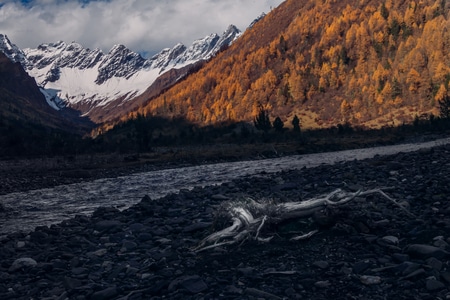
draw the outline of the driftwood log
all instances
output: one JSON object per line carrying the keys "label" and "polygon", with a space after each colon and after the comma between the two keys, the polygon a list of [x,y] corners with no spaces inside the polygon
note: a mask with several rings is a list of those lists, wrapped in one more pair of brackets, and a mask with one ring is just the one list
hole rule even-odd
{"label": "driftwood log", "polygon": [[[260,235],[262,228],[267,224],[277,224],[289,219],[298,218],[308,218],[314,215],[318,211],[324,208],[330,208],[340,206],[348,203],[358,197],[362,197],[374,194],[378,194],[390,201],[411,217],[412,215],[403,205],[398,203],[381,189],[374,189],[365,191],[349,192],[338,189],[330,193],[304,201],[296,202],[288,202],[276,204],[269,202],[260,203],[252,199],[248,199],[244,201],[231,202],[221,207],[222,213],[225,213],[231,221],[231,225],[221,230],[211,234],[201,241],[194,251],[198,252],[218,247],[242,242],[246,240],[251,239],[263,242],[269,242],[273,237],[263,238]],[[299,240],[308,239],[320,230],[314,230],[305,234],[294,237],[290,240]]]}

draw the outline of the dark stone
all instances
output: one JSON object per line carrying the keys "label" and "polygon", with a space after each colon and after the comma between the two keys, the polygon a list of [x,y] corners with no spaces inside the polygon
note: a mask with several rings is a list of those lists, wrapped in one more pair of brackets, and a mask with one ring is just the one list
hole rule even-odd
{"label": "dark stone", "polygon": [[441,282],[434,279],[428,279],[426,282],[426,287],[428,291],[437,291],[445,288],[446,286],[445,284]]}
{"label": "dark stone", "polygon": [[95,224],[95,228],[100,231],[107,231],[113,229],[115,229],[122,226],[123,224],[122,222],[113,220],[102,220],[104,221],[100,221]]}
{"label": "dark stone", "polygon": [[371,262],[366,260],[357,262],[354,264],[352,266],[353,273],[357,274],[361,274],[371,266]]}
{"label": "dark stone", "polygon": [[192,276],[184,279],[180,284],[180,285],[191,293],[194,294],[200,293],[208,289],[208,287],[204,281],[198,276]]}
{"label": "dark stone", "polygon": [[39,231],[35,231],[30,233],[30,240],[35,243],[42,244],[47,243],[49,237],[47,233]]}
{"label": "dark stone", "polygon": [[33,259],[32,258],[24,257],[25,258],[20,258],[15,260],[9,268],[8,270],[10,273],[30,268],[37,266],[37,262]]}
{"label": "dark stone", "polygon": [[68,265],[68,262],[66,260],[60,259],[53,259],[51,262],[53,268],[62,269],[66,269]]}
{"label": "dark stone", "polygon": [[63,282],[64,287],[68,290],[71,290],[79,287],[82,286],[82,281],[74,278],[69,277],[65,276]]}
{"label": "dark stone", "polygon": [[250,277],[255,275],[255,269],[251,267],[240,267],[242,268],[237,268],[238,273],[242,274],[242,275]]}
{"label": "dark stone", "polygon": [[139,235],[138,233],[137,239],[141,242],[145,242],[151,240],[153,237],[153,235],[149,233],[140,233]]}
{"label": "dark stone", "polygon": [[405,254],[398,253],[394,253],[392,256],[393,259],[397,262],[404,262],[410,259],[409,255]]}
{"label": "dark stone", "polygon": [[448,283],[446,284],[450,284],[450,272],[444,272],[440,274],[442,275],[441,276],[444,281]]}
{"label": "dark stone", "polygon": [[122,249],[120,250],[125,251],[130,251],[134,250],[137,246],[138,245],[134,242],[130,241],[124,241],[122,245]]}
{"label": "dark stone", "polygon": [[115,287],[110,287],[94,293],[91,297],[90,299],[93,300],[106,300],[115,298],[118,294],[118,292],[117,287],[113,286]]}
{"label": "dark stone", "polygon": [[76,267],[78,268],[73,268],[71,271],[72,274],[75,275],[85,275],[89,273],[89,269],[81,267]]}
{"label": "dark stone", "polygon": [[428,265],[434,269],[436,271],[441,271],[443,264],[443,262],[433,257],[430,258],[426,260],[427,264]]}
{"label": "dark stone", "polygon": [[232,285],[225,287],[225,292],[231,294],[241,295],[243,292],[243,290],[242,289],[237,287],[233,285]]}
{"label": "dark stone", "polygon": [[408,273],[409,272],[405,272],[405,274],[404,279],[408,279],[410,280],[421,277],[426,274],[426,272],[423,268],[419,268],[419,269],[413,271]]}
{"label": "dark stone", "polygon": [[211,198],[211,199],[215,200],[226,201],[224,200],[229,200],[229,198],[228,197],[223,195],[224,194],[214,194],[216,195],[212,195]]}
{"label": "dark stone", "polygon": [[128,227],[129,230],[134,233],[143,231],[148,228],[144,225],[140,223],[134,223],[132,224]]}
{"label": "dark stone", "polygon": [[185,276],[179,277],[173,280],[169,285],[169,291],[175,291],[177,288],[182,287],[188,291],[193,294],[196,294],[205,291],[208,287],[204,281],[202,280],[200,276],[196,275],[192,276]]}
{"label": "dark stone", "polygon": [[409,262],[405,262],[399,265],[395,268],[398,273],[404,276],[407,276],[412,273],[421,268],[421,265],[416,263]]}
{"label": "dark stone", "polygon": [[409,245],[406,249],[406,253],[414,257],[425,259],[426,258],[433,257],[438,259],[442,259],[450,255],[450,253],[440,248],[435,247],[433,246],[421,244],[412,244],[414,245]]}
{"label": "dark stone", "polygon": [[211,227],[212,223],[208,222],[198,222],[196,223],[195,223],[185,227],[183,230],[183,232],[188,233],[196,231],[205,229]]}
{"label": "dark stone", "polygon": [[317,267],[321,269],[328,269],[329,267],[329,263],[326,261],[315,261],[314,263],[313,261],[313,266]]}

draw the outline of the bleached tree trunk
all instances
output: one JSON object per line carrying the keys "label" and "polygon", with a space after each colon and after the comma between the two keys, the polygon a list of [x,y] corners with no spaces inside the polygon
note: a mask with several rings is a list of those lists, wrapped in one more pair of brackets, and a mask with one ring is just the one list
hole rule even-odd
{"label": "bleached tree trunk", "polygon": [[[270,241],[271,237],[264,239],[259,236],[262,229],[267,223],[276,224],[289,219],[298,218],[307,218],[313,216],[314,213],[326,207],[334,207],[346,204],[357,197],[363,197],[372,194],[379,194],[396,205],[408,215],[413,216],[406,208],[399,204],[380,189],[366,190],[368,191],[347,192],[337,189],[329,194],[308,200],[297,202],[289,202],[277,204],[269,203],[259,203],[250,198],[245,202],[235,202],[229,203],[225,209],[225,214],[231,219],[232,225],[210,235],[203,239],[195,250],[197,252],[225,245],[230,245],[250,239],[266,242]],[[309,238],[319,231],[317,229],[302,235],[293,238],[290,240],[300,240]]]}

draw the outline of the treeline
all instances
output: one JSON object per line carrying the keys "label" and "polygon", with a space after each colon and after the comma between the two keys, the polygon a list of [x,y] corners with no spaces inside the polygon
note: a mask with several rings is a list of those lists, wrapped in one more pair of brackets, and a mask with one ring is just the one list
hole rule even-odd
{"label": "treeline", "polygon": [[[360,144],[355,146],[371,146],[370,143],[398,142],[422,134],[448,134],[450,130],[450,115],[416,115],[412,123],[405,123],[399,126],[386,126],[376,129],[369,129],[344,122],[328,128],[318,129],[302,129],[302,120],[296,116],[284,123],[278,116],[273,116],[271,111],[261,108],[252,122],[225,123],[200,127],[183,119],[167,119],[155,117],[147,117],[140,115],[123,123],[95,139],[98,145],[103,145],[104,149],[123,153],[148,152],[157,147],[163,147],[197,145],[215,145],[219,147],[224,144],[267,144],[288,143],[299,146],[306,152],[327,151],[352,148],[352,145],[345,145],[346,141],[342,140],[341,146],[339,138],[358,138]],[[329,139],[337,140],[335,148],[321,148],[320,145],[327,145]],[[450,96],[446,108],[447,113],[450,106]]]}
{"label": "treeline", "polygon": [[157,117],[144,116],[139,114],[104,133],[99,133],[94,140],[97,144],[97,150],[104,149],[121,153],[130,153],[149,152],[158,147],[173,147],[207,145],[220,147],[225,144],[265,144],[290,143],[304,146],[308,143],[308,139],[312,137],[320,138],[326,135],[346,134],[352,132],[347,124],[342,125],[342,129],[335,128],[324,130],[301,130],[301,120],[296,116],[286,124],[278,117],[273,117],[269,111],[261,109],[258,116],[251,122],[225,122],[213,125],[199,126],[180,118],[169,119]]}
{"label": "treeline", "polygon": [[20,121],[16,121],[0,119],[0,157],[4,158],[13,157],[51,156],[62,154],[74,154],[83,152],[90,147],[90,142],[81,138],[79,135],[68,133],[64,131],[50,128],[36,123]]}
{"label": "treeline", "polygon": [[234,123],[230,122],[219,124],[200,127],[181,118],[169,119],[154,117],[146,117],[142,115],[137,115],[136,117],[120,124],[104,134],[99,135],[94,139],[99,141],[110,150],[121,152],[140,152],[151,151],[153,147],[169,146],[203,145],[207,144],[212,145],[230,144],[265,143],[281,141],[301,141],[301,134],[300,129],[296,131],[284,128],[284,124],[275,128],[277,121],[273,126],[271,121],[267,121],[270,125],[262,130],[258,129],[258,122],[253,123],[241,122]]}
{"label": "treeline", "polygon": [[[302,119],[295,116],[286,124],[278,117],[271,116],[271,112],[262,108],[252,122],[223,123],[219,125],[199,127],[182,119],[172,119],[138,116],[125,122],[104,134],[99,135],[95,138],[79,136],[65,132],[49,129],[45,127],[30,123],[5,124],[0,119],[0,158],[70,155],[104,153],[142,153],[151,152],[160,147],[171,147],[209,145],[220,147],[225,144],[291,144],[293,148],[298,147],[299,153],[347,149],[357,147],[373,146],[378,144],[399,142],[413,136],[432,133],[441,134],[448,134],[450,130],[450,117],[445,118],[432,115],[416,116],[413,123],[394,127],[387,126],[382,128],[369,130],[347,123],[343,123],[324,129],[302,129]],[[347,144],[354,139],[358,139],[358,144]]]}
{"label": "treeline", "polygon": [[[256,117],[250,122],[231,122],[200,127],[181,118],[170,119],[138,115],[134,118],[122,123],[106,133],[98,134],[96,138],[84,137],[59,130],[53,129],[37,123],[29,122],[0,119],[0,158],[67,155],[103,153],[141,153],[150,152],[159,147],[174,147],[196,145],[215,145],[219,147],[224,144],[268,144],[287,143],[300,147],[302,152],[328,151],[374,145],[370,143],[398,142],[415,135],[434,133],[447,135],[450,131],[450,96],[446,96],[439,103],[439,115],[416,115],[413,122],[399,126],[386,126],[382,128],[369,130],[346,122],[324,129],[318,129],[312,130],[303,128],[303,121],[296,115],[286,123],[270,111],[261,106]],[[359,138],[358,145],[348,145],[344,138],[355,138]],[[330,140],[334,140],[334,144],[330,146]]]}

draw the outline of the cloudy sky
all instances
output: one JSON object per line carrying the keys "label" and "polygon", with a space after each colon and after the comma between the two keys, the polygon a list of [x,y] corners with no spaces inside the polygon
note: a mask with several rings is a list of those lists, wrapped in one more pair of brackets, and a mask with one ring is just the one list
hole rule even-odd
{"label": "cloudy sky", "polygon": [[270,9],[279,5],[284,0],[0,0],[0,33],[7,35],[11,41],[21,48],[29,47],[34,48],[43,43],[55,42],[61,40],[68,42],[75,41],[87,48],[99,48],[106,52],[115,44],[123,44],[135,52],[153,54],[165,48],[174,46],[178,41],[188,46],[195,40],[213,33],[221,34],[230,24],[236,25],[239,29],[243,30],[258,16],[263,12],[268,13]]}

